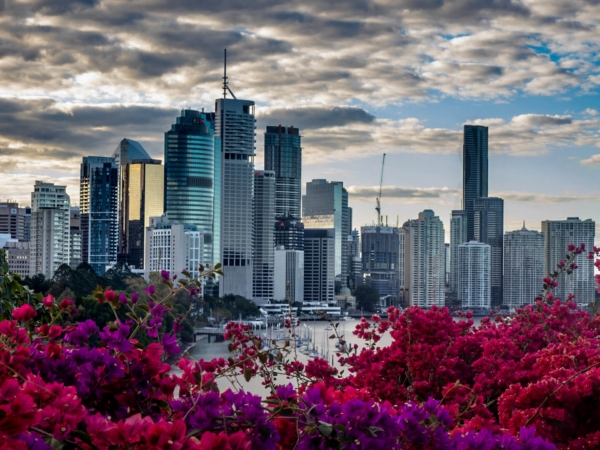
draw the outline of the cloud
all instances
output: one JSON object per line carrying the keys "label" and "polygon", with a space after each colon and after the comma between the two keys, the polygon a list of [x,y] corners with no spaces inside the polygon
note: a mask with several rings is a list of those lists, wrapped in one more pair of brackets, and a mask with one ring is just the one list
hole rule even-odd
{"label": "cloud", "polygon": [[495,196],[502,198],[507,202],[539,203],[557,204],[564,203],[569,203],[585,201],[600,201],[600,195],[572,194],[555,195],[538,193],[514,192],[506,191],[494,192]]}
{"label": "cloud", "polygon": [[[456,195],[461,192],[456,189],[451,189],[446,187],[438,188],[421,188],[394,186],[384,186],[382,189],[382,199],[424,199],[439,198],[446,195]],[[353,201],[374,201],[379,194],[379,186],[349,186],[347,190]]]}
{"label": "cloud", "polygon": [[367,124],[371,123],[376,119],[373,115],[361,108],[355,107],[346,107],[310,106],[312,107],[290,108],[272,108],[259,110],[258,117],[259,122],[269,125],[284,125],[288,126],[292,125],[301,129],[315,129],[335,127],[343,127],[348,125],[360,123]]}
{"label": "cloud", "polygon": [[600,166],[600,154],[596,154],[589,157],[591,158],[584,159],[580,161],[580,164],[585,165],[596,166]]}

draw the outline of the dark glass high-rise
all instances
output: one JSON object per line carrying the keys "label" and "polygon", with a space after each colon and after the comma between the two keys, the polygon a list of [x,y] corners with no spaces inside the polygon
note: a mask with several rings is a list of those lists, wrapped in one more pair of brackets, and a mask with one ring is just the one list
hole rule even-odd
{"label": "dark glass high-rise", "polygon": [[475,239],[474,220],[474,213],[475,199],[488,196],[488,128],[483,126],[471,125],[464,125],[464,132],[463,157],[463,209],[467,211],[467,242]]}

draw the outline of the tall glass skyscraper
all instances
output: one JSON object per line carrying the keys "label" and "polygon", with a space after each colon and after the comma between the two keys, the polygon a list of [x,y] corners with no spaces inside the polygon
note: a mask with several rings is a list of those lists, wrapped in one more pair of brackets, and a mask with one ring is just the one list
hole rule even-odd
{"label": "tall glass skyscraper", "polygon": [[119,241],[118,258],[138,269],[144,269],[145,238],[146,229],[150,224],[150,217],[162,216],[164,209],[164,168],[159,160],[155,160],[150,157],[141,144],[129,139],[123,139],[117,147],[113,155],[119,167]]}
{"label": "tall glass skyscraper", "polygon": [[398,228],[389,226],[379,225],[381,226],[367,226],[361,227],[360,241],[362,246],[362,271],[366,282],[376,289],[380,297],[391,296],[386,306],[397,306],[399,299],[399,248],[400,250]]}
{"label": "tall glass skyscraper", "polygon": [[467,241],[475,240],[474,219],[474,212],[475,200],[480,197],[488,197],[488,128],[483,126],[465,125],[464,130],[463,159],[463,209],[467,211]]}
{"label": "tall glass skyscraper", "polygon": [[491,269],[491,306],[496,307],[501,306],[503,299],[503,242],[504,232],[503,228],[504,218],[504,203],[503,199],[494,197],[484,197],[475,199],[474,208],[474,232],[476,241],[490,245],[491,249],[491,257],[490,261]]}
{"label": "tall glass skyscraper", "polygon": [[222,139],[223,172],[222,193],[222,220],[221,225],[222,260],[224,276],[220,282],[219,291],[220,295],[235,294],[251,299],[253,295],[252,290],[253,266],[253,210],[254,174],[255,140],[255,105],[253,101],[230,99],[217,99],[216,104],[216,132]]}
{"label": "tall glass skyscraper", "polygon": [[82,247],[82,261],[89,263],[97,274],[104,275],[107,266],[116,263],[118,246],[118,167],[113,157],[84,157],[81,165],[80,178],[80,196]]}
{"label": "tall glass skyscraper", "polygon": [[331,182],[321,179],[316,179],[306,184],[306,193],[303,197],[303,219],[305,226],[305,234],[307,229],[333,229],[335,241],[335,273],[336,281],[340,282],[342,287],[347,287],[347,280],[350,275],[347,256],[348,248],[347,241],[350,234],[350,214],[348,208],[348,194],[342,182]]}
{"label": "tall glass skyscraper", "polygon": [[301,136],[298,128],[280,126],[267,126],[264,141],[264,164],[265,170],[275,171],[276,181],[276,193],[275,214],[277,219],[286,217],[301,218],[301,165],[302,159]]}
{"label": "tall glass skyscraper", "polygon": [[203,233],[203,255],[205,263],[215,264],[220,258],[220,228],[221,224],[220,209],[221,189],[220,191],[221,169],[220,139],[215,133],[214,114],[187,109],[181,111],[181,115],[165,134],[164,205],[164,209],[170,221],[197,227]]}

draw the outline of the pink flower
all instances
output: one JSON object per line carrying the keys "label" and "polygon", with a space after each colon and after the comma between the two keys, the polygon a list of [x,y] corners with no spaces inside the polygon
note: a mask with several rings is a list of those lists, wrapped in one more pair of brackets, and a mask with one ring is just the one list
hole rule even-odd
{"label": "pink flower", "polygon": [[569,244],[567,248],[569,252],[573,252],[576,248],[577,247],[573,244]]}
{"label": "pink flower", "polygon": [[29,304],[25,304],[20,307],[13,310],[12,314],[14,318],[18,321],[24,322],[28,322],[35,318],[37,314],[33,307]]}
{"label": "pink flower", "polygon": [[138,300],[138,294],[135,292],[134,292],[131,297],[131,300],[133,304],[137,304]]}
{"label": "pink flower", "polygon": [[170,272],[165,270],[161,270],[160,274],[162,279],[165,281],[169,281],[170,279]]}
{"label": "pink flower", "polygon": [[44,297],[42,301],[43,305],[47,307],[47,308],[51,308],[52,307],[54,303],[54,299],[52,295],[50,294],[49,294],[45,297]]}

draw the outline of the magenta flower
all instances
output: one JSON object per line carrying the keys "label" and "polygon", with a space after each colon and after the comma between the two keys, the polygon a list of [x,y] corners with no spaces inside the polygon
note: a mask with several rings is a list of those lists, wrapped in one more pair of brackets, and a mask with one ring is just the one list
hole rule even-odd
{"label": "magenta flower", "polygon": [[148,286],[145,290],[148,295],[154,295],[155,293],[155,289],[154,285],[150,285],[152,286]]}
{"label": "magenta flower", "polygon": [[137,304],[138,300],[138,294],[135,292],[134,291],[131,297],[131,300],[133,304]]}
{"label": "magenta flower", "polygon": [[127,304],[127,298],[125,294],[121,293],[120,293],[118,297],[120,303],[124,305]]}
{"label": "magenta flower", "polygon": [[45,307],[50,308],[52,307],[54,303],[54,299],[52,295],[50,294],[49,294],[45,297],[44,297],[42,302]]}
{"label": "magenta flower", "polygon": [[106,301],[112,303],[115,299],[115,294],[113,290],[108,290],[104,292],[104,297]]}
{"label": "magenta flower", "polygon": [[25,304],[20,307],[13,310],[12,314],[14,318],[18,321],[25,322],[29,322],[38,315],[32,306],[28,304]]}
{"label": "magenta flower", "polygon": [[122,352],[126,352],[132,349],[132,345],[128,339],[130,329],[131,328],[127,325],[119,321],[117,330],[112,330],[107,326],[104,327],[104,330],[99,333],[101,340],[110,348]]}
{"label": "magenta flower", "polygon": [[162,337],[162,342],[164,350],[167,354],[176,354],[180,352],[181,350],[176,341],[176,336],[172,334],[164,334]]}
{"label": "magenta flower", "polygon": [[161,270],[160,274],[162,279],[165,281],[169,281],[170,279],[170,272],[165,270]]}

